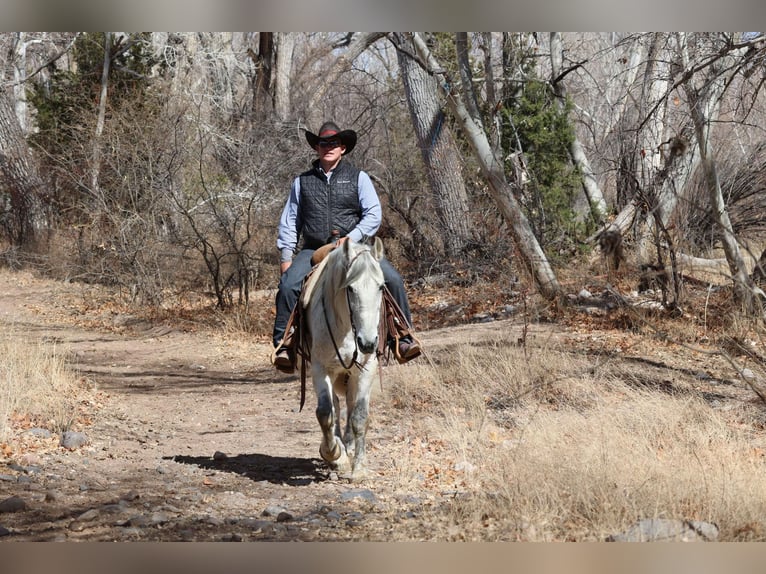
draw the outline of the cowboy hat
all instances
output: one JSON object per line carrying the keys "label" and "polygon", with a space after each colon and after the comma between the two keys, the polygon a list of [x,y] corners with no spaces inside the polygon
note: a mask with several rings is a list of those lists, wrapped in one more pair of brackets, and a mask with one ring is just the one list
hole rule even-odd
{"label": "cowboy hat", "polygon": [[343,130],[342,132],[334,122],[325,122],[320,128],[318,136],[305,129],[305,137],[310,146],[315,149],[320,141],[326,141],[332,139],[339,139],[342,145],[346,147],[344,155],[349,154],[355,146],[357,141],[357,135],[355,131],[351,130]]}

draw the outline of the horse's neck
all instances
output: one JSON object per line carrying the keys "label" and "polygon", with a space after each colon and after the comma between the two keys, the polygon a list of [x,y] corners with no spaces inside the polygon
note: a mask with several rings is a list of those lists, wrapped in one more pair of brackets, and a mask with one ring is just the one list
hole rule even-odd
{"label": "horse's neck", "polygon": [[[322,305],[332,328],[336,329],[343,328],[347,328],[351,326],[350,313],[346,290],[341,287],[343,279],[343,274],[335,265],[325,269],[325,277],[323,278],[322,293]],[[339,261],[334,264],[340,265]]]}

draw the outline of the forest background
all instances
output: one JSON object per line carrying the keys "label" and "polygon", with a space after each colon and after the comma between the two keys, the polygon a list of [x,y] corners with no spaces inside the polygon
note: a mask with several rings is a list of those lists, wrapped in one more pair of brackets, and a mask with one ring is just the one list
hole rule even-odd
{"label": "forest background", "polygon": [[156,306],[183,291],[212,293],[219,310],[247,304],[252,290],[273,287],[276,280],[275,225],[292,177],[307,168],[314,155],[302,136],[328,118],[358,131],[361,139],[352,161],[370,173],[385,206],[385,223],[380,232],[391,258],[412,281],[446,271],[460,261],[465,271],[511,287],[521,280],[548,302],[562,297],[561,272],[574,269],[599,241],[615,267],[629,253],[638,269],[660,275],[663,305],[671,311],[680,305],[679,265],[717,254],[724,260],[709,264],[729,275],[736,298],[751,313],[760,294],[750,275],[760,252],[763,156],[762,125],[763,37],[758,33],[572,33],[343,33],[4,33],[5,88],[0,108],[2,261],[7,267],[34,265],[54,277],[116,285],[133,301]]}
{"label": "forest background", "polygon": [[[725,539],[763,539],[758,507],[742,502],[762,499],[763,409],[737,394],[737,408],[720,415],[720,396],[678,389],[661,375],[655,380],[644,372],[599,372],[605,349],[587,366],[565,352],[553,369],[548,344],[529,355],[527,326],[551,323],[558,334],[582,329],[590,343],[602,340],[590,329],[610,329],[609,353],[618,353],[632,336],[657,349],[671,340],[677,347],[664,359],[696,360],[688,344],[722,358],[749,398],[764,400],[763,305],[764,155],[764,36],[760,33],[286,33],[25,33],[0,34],[4,89],[0,98],[0,266],[64,282],[109,287],[121,312],[184,325],[202,322],[247,338],[267,341],[273,318],[273,290],[278,280],[276,225],[293,177],[308,168],[314,156],[303,135],[328,119],[359,132],[359,143],[349,159],[370,174],[383,203],[385,221],[379,233],[390,259],[406,278],[418,331],[512,317],[525,327],[519,337],[497,332],[495,346],[437,357],[433,372],[401,382],[391,403],[416,418],[425,404],[460,405],[475,429],[491,411],[505,432],[530,435],[540,410],[551,409],[551,426],[541,423],[526,466],[499,457],[490,478],[502,496],[539,518],[539,539],[599,539],[636,517],[671,514],[722,520]],[[650,486],[620,482],[638,475],[621,463],[594,479],[581,498],[571,496],[592,465],[573,460],[558,492],[550,471],[546,489],[533,496],[541,469],[560,461],[561,432],[585,452],[595,433],[581,413],[599,430],[610,429],[601,453],[641,452],[660,467]],[[469,402],[461,385],[428,386],[459,378],[484,385]],[[702,455],[710,484],[738,487],[727,497],[693,474]],[[638,494],[623,506],[614,507],[615,492]],[[660,394],[647,400],[642,392],[650,384]],[[690,365],[673,373],[699,377]],[[472,518],[497,504],[488,498]],[[675,447],[674,466],[660,466]]]}

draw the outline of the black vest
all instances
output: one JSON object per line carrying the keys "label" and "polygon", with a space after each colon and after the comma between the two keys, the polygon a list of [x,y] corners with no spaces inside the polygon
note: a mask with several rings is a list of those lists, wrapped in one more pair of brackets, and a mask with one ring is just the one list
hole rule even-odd
{"label": "black vest", "polygon": [[300,175],[300,197],[299,218],[302,224],[301,231],[305,248],[315,249],[331,241],[333,233],[337,229],[339,237],[343,237],[353,230],[361,219],[361,212],[358,193],[358,179],[360,170],[345,160],[341,161],[332,172],[329,183],[320,168],[317,160],[314,164],[314,168]]}

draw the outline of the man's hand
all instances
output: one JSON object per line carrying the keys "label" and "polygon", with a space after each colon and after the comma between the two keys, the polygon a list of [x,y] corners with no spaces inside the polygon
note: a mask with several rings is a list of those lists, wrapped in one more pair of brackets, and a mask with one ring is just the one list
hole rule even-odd
{"label": "man's hand", "polygon": [[284,274],[291,265],[292,261],[285,261],[280,263],[280,274]]}

